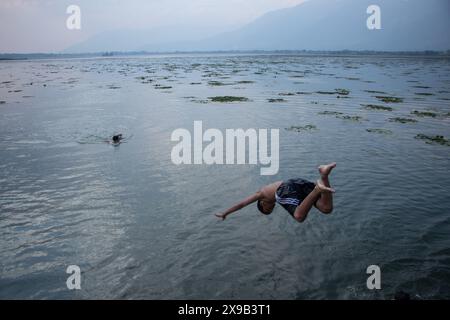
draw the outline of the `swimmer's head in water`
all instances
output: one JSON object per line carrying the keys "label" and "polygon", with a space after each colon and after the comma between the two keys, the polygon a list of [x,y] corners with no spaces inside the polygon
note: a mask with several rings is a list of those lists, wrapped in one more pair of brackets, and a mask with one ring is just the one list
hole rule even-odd
{"label": "swimmer's head in water", "polygon": [[114,135],[112,138],[113,141],[115,142],[119,142],[122,138],[122,134],[117,134],[119,135]]}
{"label": "swimmer's head in water", "polygon": [[266,215],[267,215],[271,214],[275,205],[275,203],[272,203],[261,200],[258,200],[257,203],[257,207],[260,212]]}

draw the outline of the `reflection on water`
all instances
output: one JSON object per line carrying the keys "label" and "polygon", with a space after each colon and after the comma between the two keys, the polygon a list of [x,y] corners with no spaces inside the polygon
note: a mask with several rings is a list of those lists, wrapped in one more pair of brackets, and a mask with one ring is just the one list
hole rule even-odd
{"label": "reflection on water", "polygon": [[[0,63],[0,169],[0,225],[2,237],[0,248],[0,298],[247,298],[252,299],[391,298],[396,290],[401,289],[421,298],[450,298],[450,228],[448,188],[449,145],[438,141],[417,139],[417,135],[450,137],[450,63],[444,59],[370,57],[312,57],[269,55],[246,56],[242,55],[179,56],[8,62]],[[178,128],[192,129],[194,120],[202,120],[205,128],[280,128],[280,172],[275,177],[260,176],[257,166],[175,166],[170,159],[172,131]],[[261,216],[253,205],[221,223],[213,215],[268,182],[297,176],[315,180],[317,164],[331,161],[339,163],[330,180],[336,189],[334,214],[328,216],[313,212],[304,224],[298,224],[280,207],[271,216]],[[66,287],[66,267],[72,264],[80,265],[82,272],[82,291],[69,291]],[[366,288],[366,268],[374,263],[382,269],[382,290],[374,293]],[[124,134],[125,142],[115,149],[103,142],[118,133]],[[226,103],[212,102],[218,96],[244,97],[249,101]],[[293,127],[316,128],[312,130],[285,130]]]}

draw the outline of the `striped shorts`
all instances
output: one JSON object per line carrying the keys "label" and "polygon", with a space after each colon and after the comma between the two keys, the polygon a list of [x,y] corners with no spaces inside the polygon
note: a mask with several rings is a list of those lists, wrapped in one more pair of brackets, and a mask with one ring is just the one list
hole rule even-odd
{"label": "striped shorts", "polygon": [[285,209],[293,216],[296,209],[299,204],[306,198],[309,193],[313,191],[315,184],[312,182],[299,178],[290,179],[282,183],[277,190],[275,195],[276,201],[279,204]]}

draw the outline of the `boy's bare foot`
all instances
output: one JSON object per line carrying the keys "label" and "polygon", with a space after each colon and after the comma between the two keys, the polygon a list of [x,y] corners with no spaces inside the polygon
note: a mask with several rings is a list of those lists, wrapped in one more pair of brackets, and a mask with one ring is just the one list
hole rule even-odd
{"label": "boy's bare foot", "polygon": [[320,174],[322,178],[327,177],[330,173],[332,169],[336,167],[336,162],[331,163],[326,165],[320,165],[318,168]]}
{"label": "boy's bare foot", "polygon": [[328,187],[324,185],[322,180],[320,179],[318,179],[316,183],[316,188],[317,188],[319,192],[323,193],[327,192],[334,193],[335,191],[335,189]]}

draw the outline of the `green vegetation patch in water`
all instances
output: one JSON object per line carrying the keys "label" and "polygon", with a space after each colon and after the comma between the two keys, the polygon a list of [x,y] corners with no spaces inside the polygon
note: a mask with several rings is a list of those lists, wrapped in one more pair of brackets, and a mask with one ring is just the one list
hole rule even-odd
{"label": "green vegetation patch in water", "polygon": [[411,86],[414,88],[424,89],[428,89],[431,87],[427,86],[420,85]]}
{"label": "green vegetation patch in water", "polygon": [[390,96],[375,96],[377,99],[386,103],[399,103],[403,102],[403,98],[401,98]]}
{"label": "green vegetation patch in water", "polygon": [[370,133],[385,134],[392,134],[392,131],[387,129],[379,128],[370,128],[365,130]]}
{"label": "green vegetation patch in water", "polygon": [[366,105],[362,104],[361,104],[365,109],[370,110],[388,111],[393,111],[393,109],[394,108],[385,106],[370,104]]}
{"label": "green vegetation patch in water", "polygon": [[318,128],[314,125],[313,125],[307,124],[309,125],[301,126],[292,126],[288,128],[285,128],[285,130],[289,131],[293,131],[297,132],[308,131],[315,130]]}
{"label": "green vegetation patch in water", "polygon": [[211,97],[207,98],[209,99],[213,102],[222,102],[220,103],[229,102],[242,102],[249,101],[249,99],[245,97],[231,96],[216,96],[215,97]]}
{"label": "green vegetation patch in water", "polygon": [[343,95],[345,96],[349,94],[350,92],[350,91],[346,89],[338,88],[339,89],[335,89],[336,93],[340,94],[338,95]]}
{"label": "green vegetation patch in water", "polygon": [[364,119],[360,116],[356,116],[344,115],[337,115],[336,118],[343,119],[343,120],[347,120],[355,122],[360,122]]}
{"label": "green vegetation patch in water", "polygon": [[231,85],[230,83],[226,83],[219,81],[210,81],[209,80],[208,85],[213,86],[222,86]]}
{"label": "green vegetation patch in water", "polygon": [[426,143],[431,144],[437,144],[450,146],[450,141],[443,136],[440,135],[430,136],[423,134],[417,134],[415,137],[416,139],[425,140]]}
{"label": "green vegetation patch in water", "polygon": [[332,95],[338,93],[334,91],[318,91],[315,93],[320,94],[327,94]]}
{"label": "green vegetation patch in water", "polygon": [[157,84],[153,86],[155,87],[153,88],[158,89],[170,89],[173,87],[171,86],[165,86],[158,84]]}
{"label": "green vegetation patch in water", "polygon": [[205,104],[209,103],[209,100],[201,99],[192,99],[189,101],[196,103]]}
{"label": "green vegetation patch in water", "polygon": [[277,103],[286,102],[286,100],[282,98],[271,98],[267,99],[268,102],[273,103]]}
{"label": "green vegetation patch in water", "polygon": [[386,93],[387,92],[372,90],[364,90],[365,92],[375,94],[381,94],[385,95]]}
{"label": "green vegetation patch in water", "polygon": [[408,123],[417,123],[418,121],[414,119],[406,118],[396,117],[394,118],[389,118],[388,121],[391,122],[396,122],[405,124]]}
{"label": "green vegetation patch in water", "polygon": [[343,115],[343,113],[342,112],[330,111],[324,111],[317,113],[320,115],[335,115],[333,116]]}
{"label": "green vegetation patch in water", "polygon": [[426,111],[421,111],[415,110],[411,112],[411,114],[421,117],[437,117],[438,114],[434,112]]}

